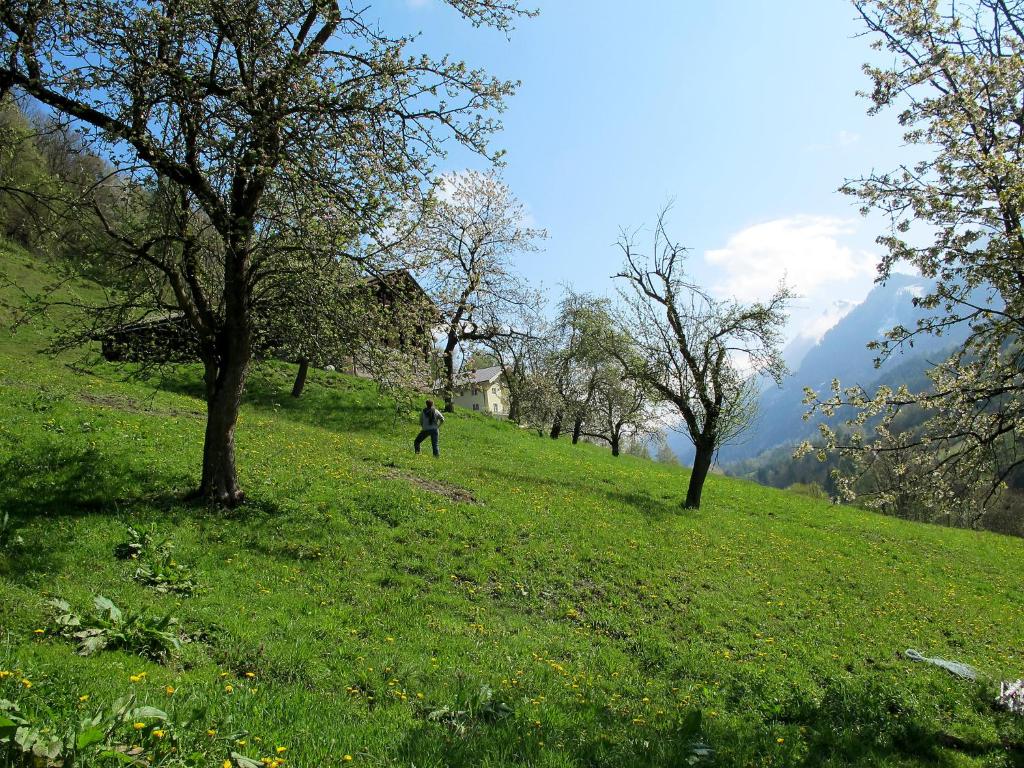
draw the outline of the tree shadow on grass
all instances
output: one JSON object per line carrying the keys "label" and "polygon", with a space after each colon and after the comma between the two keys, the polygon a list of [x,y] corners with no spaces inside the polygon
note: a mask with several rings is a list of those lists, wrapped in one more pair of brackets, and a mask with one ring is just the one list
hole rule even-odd
{"label": "tree shadow on grass", "polygon": [[48,446],[37,446],[8,457],[0,463],[0,477],[5,478],[0,488],[0,506],[9,511],[14,518],[77,516],[99,514],[119,514],[127,506],[143,499],[150,503],[167,503],[171,498],[159,491],[151,475],[140,472],[127,461],[114,460],[108,455],[93,448],[75,449],[52,449]]}
{"label": "tree shadow on grass", "polygon": [[[698,757],[702,744],[697,733],[684,727],[655,733],[634,727],[632,734],[606,737],[604,727],[585,734],[564,729],[553,730],[547,723],[526,722],[518,718],[495,722],[469,722],[463,732],[449,722],[425,719],[411,728],[397,751],[400,762],[410,765],[444,765],[450,768],[469,768],[484,765],[532,765],[547,764],[591,766],[654,766],[669,768],[684,766],[711,766],[713,762]],[[562,759],[550,760],[551,754],[558,754]],[[606,718],[599,716],[595,722],[600,723]]]}
{"label": "tree shadow on grass", "polygon": [[680,516],[683,512],[680,501],[669,501],[662,498],[657,498],[647,492],[607,490],[606,494],[608,498],[627,507],[631,507],[653,522],[660,522]]}
{"label": "tree shadow on grass", "polygon": [[[983,759],[986,765],[1024,766],[1024,731],[1018,723],[1016,735],[1005,739],[983,736],[976,725],[966,727],[949,723],[932,701],[916,692],[892,690],[884,691],[875,683],[865,682],[859,685],[834,687],[826,691],[820,702],[807,702],[807,708],[795,723],[808,728],[808,754],[804,764],[809,766],[844,765],[884,765],[899,762],[953,766],[962,765],[965,757]],[[1014,717],[1008,713],[992,713],[992,705],[978,686],[975,714],[983,712],[1006,721]]]}
{"label": "tree shadow on grass", "polygon": [[8,513],[12,525],[26,540],[24,546],[9,549],[0,560],[0,577],[30,583],[60,567],[61,559],[73,543],[70,535],[55,535],[61,528],[35,528],[31,522],[38,519],[105,517],[129,523],[137,522],[174,521],[182,517],[221,519],[273,519],[281,513],[279,507],[269,499],[253,498],[238,508],[227,510],[195,498],[189,477],[157,474],[137,463],[130,453],[112,454],[90,447],[82,448],[37,444],[0,460],[0,509]]}
{"label": "tree shadow on grass", "polygon": [[22,544],[8,547],[0,553],[0,578],[12,582],[24,584],[39,582],[46,574],[52,573],[60,568],[61,562],[56,542],[52,538],[39,541],[30,536],[25,536]]}
{"label": "tree shadow on grass", "polygon": [[[639,513],[652,522],[659,522],[678,517],[682,514],[681,498],[659,498],[646,491],[636,490],[622,490],[610,481],[591,482],[590,487],[591,492],[602,495],[609,501],[623,506]],[[521,472],[516,472],[494,467],[488,467],[479,469],[479,475],[481,479],[487,478],[496,487],[502,488],[527,484],[534,486],[551,486],[573,493],[578,492],[583,482],[578,479],[562,479],[550,477],[534,476]]]}
{"label": "tree shadow on grass", "polygon": [[[559,752],[562,763],[592,766],[647,766],[651,767],[779,765],[794,766],[962,765],[965,758],[982,760],[989,765],[1024,766],[1024,745],[1019,734],[1011,737],[978,736],[959,736],[947,731],[956,730],[934,706],[936,701],[919,700],[919,692],[883,691],[875,681],[846,681],[826,690],[821,698],[792,701],[793,710],[769,716],[758,711],[756,702],[743,719],[707,717],[698,708],[659,719],[621,715],[597,703],[581,703],[555,717],[539,714],[540,721],[530,720],[521,712],[496,721],[474,716],[471,709],[458,701],[423,717],[410,729],[398,751],[404,763],[420,765],[442,764],[455,768],[483,765],[547,764],[541,753]],[[1010,722],[1014,716],[1004,712],[1000,717]],[[714,754],[703,753],[707,746]]]}
{"label": "tree shadow on grass", "polygon": [[152,470],[137,463],[132,453],[113,454],[90,447],[80,448],[37,445],[0,460],[0,508],[9,512],[13,520],[102,515],[121,517],[137,512],[163,517],[184,513],[193,517],[205,515],[223,517],[271,515],[278,511],[273,501],[256,497],[235,510],[224,510],[194,496],[194,481],[182,475],[153,474]]}
{"label": "tree shadow on grass", "polygon": [[[270,412],[296,422],[340,432],[374,432],[389,431],[396,426],[396,412],[392,404],[375,390],[372,382],[341,376],[334,376],[324,381],[310,381],[301,397],[296,399],[290,395],[291,379],[287,367],[279,363],[267,363],[259,366],[252,372],[247,382],[243,405]],[[204,400],[205,396],[201,374],[196,366],[179,366],[153,375],[150,383],[164,390]]]}

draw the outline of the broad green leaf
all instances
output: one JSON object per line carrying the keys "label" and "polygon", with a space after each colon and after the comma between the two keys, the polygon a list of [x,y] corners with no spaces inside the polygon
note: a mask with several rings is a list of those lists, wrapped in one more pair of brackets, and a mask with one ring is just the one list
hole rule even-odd
{"label": "broad green leaf", "polygon": [[83,638],[80,642],[78,651],[79,655],[86,656],[90,655],[107,646],[107,637],[102,634],[95,634]]}
{"label": "broad green leaf", "polygon": [[35,729],[24,726],[18,728],[14,736],[14,742],[20,747],[22,751],[30,751],[33,745],[38,741],[39,737],[38,729]]}
{"label": "broad green leaf", "polygon": [[94,726],[81,731],[78,735],[76,741],[76,748],[80,751],[104,740],[105,736],[105,730]]}
{"label": "broad green leaf", "polygon": [[101,596],[94,597],[94,604],[97,610],[102,613],[106,613],[111,621],[116,623],[122,620],[122,612],[112,601],[105,597]]}
{"label": "broad green leaf", "polygon": [[135,721],[149,718],[154,719],[166,720],[168,716],[166,712],[151,706],[143,706],[130,711],[124,719]]}
{"label": "broad green leaf", "polygon": [[6,738],[12,736],[23,723],[19,723],[7,716],[0,715],[0,738]]}
{"label": "broad green leaf", "polygon": [[51,738],[47,741],[38,743],[33,747],[33,751],[37,754],[54,762],[61,754],[64,746],[61,740],[56,738]]}

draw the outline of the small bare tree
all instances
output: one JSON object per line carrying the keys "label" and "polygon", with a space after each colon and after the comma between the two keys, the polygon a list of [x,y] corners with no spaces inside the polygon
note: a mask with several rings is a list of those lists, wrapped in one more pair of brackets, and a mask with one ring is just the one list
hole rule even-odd
{"label": "small bare tree", "polygon": [[526,402],[529,398],[531,373],[536,369],[538,360],[543,355],[545,343],[550,333],[549,324],[545,316],[546,298],[542,291],[536,290],[528,302],[515,308],[509,317],[503,320],[496,317],[491,325],[502,325],[507,331],[482,342],[482,346],[494,357],[502,371],[509,397],[508,420],[517,423],[522,423],[527,414]]}
{"label": "small bare tree", "polygon": [[683,269],[687,250],[670,239],[665,226],[666,209],[661,212],[654,233],[652,251],[648,257],[639,252],[635,234],[623,232],[618,244],[625,258],[623,270],[615,276],[627,284],[620,292],[625,303],[623,330],[632,341],[633,351],[617,353],[628,375],[648,383],[663,401],[671,403],[682,418],[684,427],[696,450],[684,508],[699,509],[703,486],[717,449],[735,438],[750,424],[754,410],[755,380],[766,375],[780,382],[786,370],[781,354],[781,331],[786,319],[785,309],[794,294],[781,284],[767,302],[744,305],[733,299],[718,300],[690,280]]}

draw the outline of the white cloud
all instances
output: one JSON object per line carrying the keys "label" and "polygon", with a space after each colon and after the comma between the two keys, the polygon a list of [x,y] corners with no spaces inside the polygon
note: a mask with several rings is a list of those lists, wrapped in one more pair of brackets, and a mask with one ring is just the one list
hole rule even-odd
{"label": "white cloud", "polygon": [[841,130],[837,135],[837,142],[840,147],[849,147],[859,142],[862,137],[858,133],[845,130]]}
{"label": "white cloud", "polygon": [[856,224],[853,220],[822,216],[800,215],[770,221],[748,227],[730,236],[722,248],[706,251],[704,255],[705,264],[715,271],[709,282],[715,294],[745,302],[768,298],[782,279],[800,297],[792,304],[786,336],[794,340],[801,338],[815,342],[870,292],[876,272],[877,256],[849,245],[848,241],[855,239]]}
{"label": "white cloud", "polygon": [[830,304],[816,316],[812,317],[802,324],[798,336],[807,338],[816,343],[821,340],[825,333],[849,313],[853,308],[857,306],[857,302],[842,300],[837,300]]}
{"label": "white cloud", "polygon": [[862,138],[861,134],[843,129],[839,131],[828,141],[808,144],[803,147],[804,151],[811,152],[822,152],[847,149],[859,143]]}
{"label": "white cloud", "polygon": [[798,294],[809,297],[827,284],[860,281],[873,276],[876,258],[868,253],[854,250],[840,241],[842,237],[852,235],[855,229],[853,222],[832,217],[797,216],[770,221],[743,229],[730,237],[723,248],[706,251],[704,257],[707,264],[717,269],[722,278],[713,286],[716,293],[746,301],[766,298],[783,278]]}

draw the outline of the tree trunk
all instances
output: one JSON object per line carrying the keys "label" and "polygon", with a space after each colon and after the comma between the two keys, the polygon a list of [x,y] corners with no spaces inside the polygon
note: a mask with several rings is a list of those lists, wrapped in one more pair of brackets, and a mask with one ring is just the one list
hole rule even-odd
{"label": "tree trunk", "polygon": [[509,395],[509,405],[508,420],[514,423],[519,424],[521,421],[521,410],[519,402],[519,397],[510,390]]}
{"label": "tree trunk", "polygon": [[610,440],[612,456],[617,458],[620,454],[620,441],[617,435]]}
{"label": "tree trunk", "polygon": [[445,370],[445,380],[444,384],[445,390],[443,394],[444,402],[443,410],[447,413],[454,413],[455,409],[454,404],[454,359],[453,348],[446,348],[443,355]]}
{"label": "tree trunk", "polygon": [[309,363],[308,358],[303,357],[298,360],[298,369],[295,381],[291,393],[292,397],[296,398],[300,397],[303,391],[308,371]]}
{"label": "tree trunk", "polygon": [[574,445],[578,444],[582,432],[583,422],[583,417],[578,417],[574,419],[572,438],[572,444]]}
{"label": "tree trunk", "polygon": [[714,453],[714,444],[709,445],[697,445],[693,466],[691,472],[684,509],[699,509],[700,505],[703,486],[712,462]]}
{"label": "tree trunk", "polygon": [[562,413],[558,412],[555,416],[549,435],[551,439],[558,439],[561,433],[562,425]]}
{"label": "tree trunk", "polygon": [[253,229],[247,222],[232,231],[225,264],[224,307],[224,323],[217,333],[215,343],[204,357],[207,403],[207,420],[203,456],[203,468],[199,494],[211,502],[230,507],[240,504],[244,499],[244,494],[238,484],[235,460],[234,434],[252,352],[252,335],[250,297],[248,282],[248,244]]}
{"label": "tree trunk", "polygon": [[234,441],[235,428],[245,383],[247,365],[246,361],[236,360],[222,366],[207,363],[206,370],[207,398],[207,420],[204,443],[202,478],[198,495],[215,503],[230,507],[242,503],[244,495],[238,484],[235,462]]}

